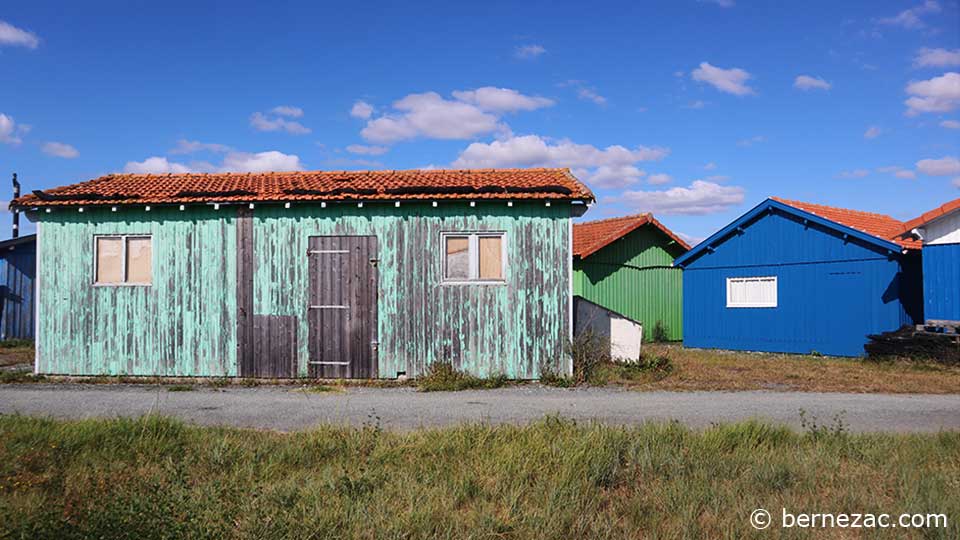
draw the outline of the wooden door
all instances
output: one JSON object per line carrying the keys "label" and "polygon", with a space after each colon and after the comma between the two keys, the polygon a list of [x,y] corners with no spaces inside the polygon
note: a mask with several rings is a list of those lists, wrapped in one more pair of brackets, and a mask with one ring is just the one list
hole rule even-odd
{"label": "wooden door", "polygon": [[312,378],[374,378],[378,376],[377,357],[377,294],[378,285],[377,262],[377,238],[373,236],[318,236],[309,238],[309,301],[308,312],[309,334],[309,373]]}

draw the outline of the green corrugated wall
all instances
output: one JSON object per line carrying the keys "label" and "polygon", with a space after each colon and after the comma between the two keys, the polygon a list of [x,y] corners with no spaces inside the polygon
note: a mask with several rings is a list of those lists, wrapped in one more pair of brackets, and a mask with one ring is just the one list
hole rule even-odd
{"label": "green corrugated wall", "polygon": [[654,227],[645,225],[585,258],[574,260],[574,294],[643,323],[645,340],[652,340],[654,325],[660,320],[665,325],[669,340],[682,340],[683,332],[682,303],[682,270],[669,267],[683,249]]}
{"label": "green corrugated wall", "polygon": [[[417,376],[432,362],[447,360],[476,375],[500,373],[519,378],[537,378],[544,364],[564,373],[570,370],[562,349],[568,333],[570,207],[562,204],[479,202],[475,208],[462,201],[428,204],[357,204],[303,205],[257,205],[253,215],[254,281],[254,315],[297,316],[298,373],[306,376],[308,357],[308,322],[307,242],[310,235],[376,235],[379,243],[379,377]],[[38,339],[39,373],[211,376],[237,376],[237,207],[155,208],[148,213],[142,207],[56,211],[39,215],[40,333]],[[440,232],[504,231],[507,245],[506,285],[442,285]],[[153,285],[149,287],[93,287],[94,234],[153,234]]]}

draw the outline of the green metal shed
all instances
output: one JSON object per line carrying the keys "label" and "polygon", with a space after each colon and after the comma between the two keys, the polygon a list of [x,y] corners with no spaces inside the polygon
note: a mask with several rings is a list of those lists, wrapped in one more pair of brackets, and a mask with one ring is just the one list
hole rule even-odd
{"label": "green metal shed", "polygon": [[445,361],[476,375],[504,374],[514,378],[538,378],[544,366],[564,374],[572,369],[562,347],[571,331],[571,221],[594,195],[565,169],[509,169],[505,170],[329,172],[234,174],[111,175],[79,184],[33,193],[11,203],[37,222],[38,252],[37,370],[38,374],[391,378],[421,375],[431,363]]}
{"label": "green metal shed", "polygon": [[648,213],[574,224],[574,294],[612,311],[642,324],[644,329],[644,340],[653,340],[655,327],[658,322],[664,327],[668,340],[683,340],[682,299],[682,270],[672,266],[674,259],[691,249],[686,243]]}

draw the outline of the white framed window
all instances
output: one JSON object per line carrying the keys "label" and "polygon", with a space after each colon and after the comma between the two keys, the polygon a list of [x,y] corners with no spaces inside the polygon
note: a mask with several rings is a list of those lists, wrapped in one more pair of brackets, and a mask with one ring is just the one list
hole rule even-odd
{"label": "white framed window", "polygon": [[441,234],[441,242],[443,251],[442,268],[444,283],[465,283],[469,282],[486,283],[501,283],[505,281],[507,259],[506,254],[506,241],[504,232],[449,232]]}
{"label": "white framed window", "polygon": [[95,235],[94,240],[94,285],[133,285],[148,286],[152,284],[152,237],[148,235]]}
{"label": "white framed window", "polygon": [[732,277],[726,279],[726,308],[767,308],[778,307],[778,278],[774,276],[759,276],[757,277]]}

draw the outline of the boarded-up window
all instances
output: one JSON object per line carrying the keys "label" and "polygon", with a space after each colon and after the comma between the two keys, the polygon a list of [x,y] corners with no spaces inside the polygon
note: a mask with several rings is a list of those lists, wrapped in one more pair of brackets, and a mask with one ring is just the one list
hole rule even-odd
{"label": "boarded-up window", "polygon": [[105,284],[116,283],[121,283],[123,280],[123,239],[120,237],[98,237],[96,240],[97,259],[96,282]]}
{"label": "boarded-up window", "polygon": [[129,283],[147,284],[151,283],[152,277],[152,246],[150,237],[128,237],[126,240],[127,253],[126,251],[126,265],[127,269],[126,280]]}
{"label": "boarded-up window", "polygon": [[445,236],[446,249],[445,274],[445,279],[469,279],[470,273],[469,246],[469,237],[465,236]]}
{"label": "boarded-up window", "polygon": [[459,233],[444,233],[442,237],[444,248],[444,262],[443,272],[444,280],[452,282],[488,282],[499,283],[505,279],[505,241],[503,233],[484,232],[467,234]]}
{"label": "boarded-up window", "polygon": [[731,308],[749,308],[778,307],[778,280],[776,276],[763,276],[761,277],[747,277],[727,278],[726,282],[727,288],[727,300],[726,307]]}
{"label": "boarded-up window", "polygon": [[503,265],[502,238],[499,236],[482,236],[478,238],[479,246],[479,278],[483,280],[498,280],[503,278]]}
{"label": "boarded-up window", "polygon": [[117,284],[150,285],[152,281],[152,239],[148,236],[133,236],[119,235],[117,236],[96,236],[95,241],[95,283],[104,285]]}

